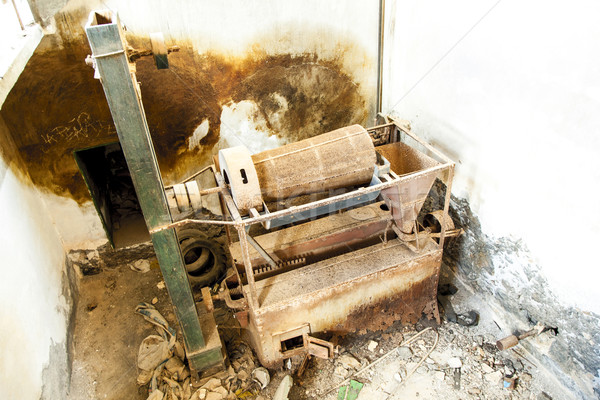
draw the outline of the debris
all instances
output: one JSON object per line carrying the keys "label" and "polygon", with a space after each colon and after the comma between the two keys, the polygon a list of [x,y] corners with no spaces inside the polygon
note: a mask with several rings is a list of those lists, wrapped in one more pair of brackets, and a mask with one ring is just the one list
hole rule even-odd
{"label": "debris", "polygon": [[[391,355],[397,352],[397,348],[391,350],[387,353],[373,362],[369,364],[352,375],[357,376],[365,371],[366,371],[387,358]],[[399,345],[401,347],[406,346],[415,340],[420,336],[432,328],[429,327],[422,330],[410,338],[406,340]],[[326,395],[336,390],[340,387],[348,383],[350,379],[346,379],[338,385],[326,392],[325,395]]]}
{"label": "debris", "polygon": [[156,297],[154,297],[151,301],[152,304],[154,305],[158,303],[158,298]]}
{"label": "debris", "polygon": [[139,347],[137,363],[139,369],[145,371],[152,371],[158,367],[162,363],[166,361],[171,356],[170,351],[172,344],[163,337],[155,335],[150,335],[143,340]]}
{"label": "debris", "polygon": [[212,392],[208,392],[206,396],[206,400],[220,400],[224,399],[225,396],[221,395],[223,394]]}
{"label": "debris", "polygon": [[143,260],[138,260],[130,264],[129,265],[130,269],[137,272],[144,273],[150,271],[150,262],[145,259],[141,259]]}
{"label": "debris", "polygon": [[201,388],[211,391],[221,386],[221,380],[216,378],[210,378]]}
{"label": "debris", "polygon": [[532,336],[536,336],[548,330],[553,329],[538,322],[534,328],[518,336],[516,335],[510,335],[504,338],[497,341],[496,344],[497,348],[502,351],[513,347],[519,343],[519,341]]}
{"label": "debris", "polygon": [[503,386],[504,388],[514,390],[516,386],[517,377],[515,376],[506,376],[504,377]]}
{"label": "debris", "polygon": [[456,357],[451,357],[453,358],[448,359],[447,363],[450,368],[454,368],[454,369],[463,367],[462,366],[462,363],[460,359]]}
{"label": "debris", "polygon": [[225,397],[228,395],[228,392],[224,387],[220,386],[211,391],[213,392],[221,394],[224,398]]}
{"label": "debris", "polygon": [[481,390],[479,388],[475,387],[472,387],[468,389],[468,393],[472,395],[477,395],[481,394]]}
{"label": "debris", "polygon": [[333,374],[341,378],[346,378],[348,372],[344,366],[340,365],[338,365],[335,369]]}
{"label": "debris", "polygon": [[461,368],[454,368],[453,378],[454,382],[454,389],[459,390],[460,390],[461,386]]}
{"label": "debris", "polygon": [[355,369],[359,369],[361,365],[361,363],[353,357],[349,355],[345,354],[341,356],[340,356],[338,360],[346,369],[352,368]]}
{"label": "debris", "polygon": [[412,350],[408,347],[403,347],[405,346],[397,348],[397,352],[398,358],[401,360],[405,360],[410,358],[411,356],[412,358]]}
{"label": "debris", "polygon": [[158,282],[156,286],[158,287],[156,288],[163,290],[161,289],[165,289],[165,285],[164,281],[159,281],[161,282]]}
{"label": "debris", "polygon": [[349,385],[340,387],[338,393],[337,400],[356,400],[358,396],[364,385],[364,384],[354,380],[351,380]]}
{"label": "debris", "polygon": [[267,369],[263,367],[260,367],[253,370],[251,375],[252,379],[260,385],[261,389],[263,389],[267,387],[270,382],[270,377],[269,373]]}
{"label": "debris", "polygon": [[500,381],[501,378],[502,380],[503,375],[501,371],[494,371],[496,372],[486,374],[485,377],[486,380],[491,383],[496,383]]}
{"label": "debris", "polygon": [[495,370],[485,363],[483,363],[481,364],[481,368],[483,372],[483,373],[488,374],[493,372]]}
{"label": "debris", "polygon": [[474,326],[478,325],[479,319],[479,313],[473,310],[470,311],[466,313],[456,315],[457,321],[456,321],[459,325],[466,326]]}
{"label": "debris", "polygon": [[446,374],[442,371],[436,371],[434,374],[435,378],[440,381],[444,381]]}
{"label": "debris", "polygon": [[273,400],[287,400],[288,398],[288,394],[293,384],[293,380],[291,376],[290,375],[286,375],[281,382],[276,391],[273,397]]}
{"label": "debris", "polygon": [[378,343],[372,340],[370,340],[367,347],[369,351],[374,352],[378,345]]}
{"label": "debris", "polygon": [[207,395],[207,391],[206,389],[200,388],[194,393],[190,399],[191,400],[205,400]]}

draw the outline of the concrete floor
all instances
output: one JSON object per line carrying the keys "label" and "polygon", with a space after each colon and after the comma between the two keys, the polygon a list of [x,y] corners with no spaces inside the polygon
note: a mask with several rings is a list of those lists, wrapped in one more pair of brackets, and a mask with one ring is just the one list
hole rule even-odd
{"label": "concrete floor", "polygon": [[[536,364],[517,352],[498,352],[494,345],[500,333],[494,321],[494,315],[477,296],[458,282],[459,292],[451,300],[456,312],[464,312],[475,308],[481,315],[479,326],[465,327],[447,322],[438,327],[439,339],[434,352],[411,376],[406,376],[434,344],[435,330],[429,331],[411,346],[410,352],[398,353],[355,379],[365,384],[358,400],[397,398],[407,399],[432,398],[465,399],[554,399],[570,398]],[[156,259],[150,258],[150,271],[143,273],[132,271],[126,263],[104,268],[99,274],[82,277],[79,288],[80,294],[77,310],[74,339],[73,367],[69,400],[98,399],[122,399],[143,400],[147,398],[147,388],[136,385],[137,371],[136,363],[138,347],[145,337],[156,332],[152,325],[134,312],[137,303],[157,300],[156,307],[174,328],[178,328],[167,291],[156,286],[163,280]],[[422,329],[424,324],[409,327],[394,326],[387,331],[331,339],[339,345],[336,357],[331,360],[312,359],[302,377],[293,375],[294,385],[289,395],[289,400],[336,399],[336,391],[330,392],[346,377],[376,360]],[[233,317],[224,322],[222,317],[217,317],[222,337],[228,346],[228,352],[233,365],[240,345],[239,330],[232,329]],[[521,381],[516,390],[504,389],[501,381],[493,380],[503,374],[507,365],[513,365]],[[264,399],[271,399],[279,383],[289,371],[272,371],[270,385],[259,394]],[[456,387],[454,372],[448,365],[449,357],[459,357],[463,365],[460,389]],[[344,363],[342,356],[350,356],[360,363],[360,367],[354,368]],[[375,351],[368,350],[370,340],[379,343]],[[442,281],[453,279],[446,268]],[[249,375],[257,359],[250,354],[254,361],[244,375]],[[241,372],[236,365],[234,375]],[[402,383],[398,382],[396,375],[402,377]],[[217,313],[223,315],[225,311],[217,309]]]}

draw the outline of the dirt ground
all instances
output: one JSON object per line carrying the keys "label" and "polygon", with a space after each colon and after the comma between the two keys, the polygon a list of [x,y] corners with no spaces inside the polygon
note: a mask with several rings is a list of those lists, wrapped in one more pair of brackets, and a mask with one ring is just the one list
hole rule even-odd
{"label": "dirt ground", "polygon": [[[480,316],[477,326],[465,326],[445,321],[439,327],[425,321],[413,326],[394,326],[386,331],[330,339],[337,344],[335,358],[328,360],[311,358],[301,377],[293,370],[269,371],[270,384],[262,390],[251,378],[252,371],[260,366],[251,349],[240,338],[236,322],[222,304],[216,303],[216,317],[228,354],[228,369],[217,376],[222,397],[207,389],[213,398],[271,399],[283,378],[291,374],[294,383],[289,393],[289,400],[322,399],[336,399],[338,385],[350,377],[364,385],[357,400],[382,399],[555,399],[570,398],[519,346],[503,352],[496,350],[495,342],[506,334],[494,320],[494,313],[460,282],[455,282],[459,292],[448,298],[457,314],[476,309]],[[150,257],[150,271],[143,273],[132,270],[127,263],[102,269],[98,274],[83,276],[80,283],[74,340],[73,367],[69,400],[92,399],[133,399],[146,400],[149,388],[135,384],[138,373],[136,362],[139,345],[146,336],[156,333],[156,329],[133,311],[138,303],[156,301],[155,306],[173,327],[178,328],[170,301],[156,260]],[[506,375],[516,377],[515,389],[504,388]],[[546,333],[530,340],[548,341],[552,339]],[[420,336],[407,346],[399,346],[419,332]],[[446,268],[441,282],[452,280],[452,276]]]}

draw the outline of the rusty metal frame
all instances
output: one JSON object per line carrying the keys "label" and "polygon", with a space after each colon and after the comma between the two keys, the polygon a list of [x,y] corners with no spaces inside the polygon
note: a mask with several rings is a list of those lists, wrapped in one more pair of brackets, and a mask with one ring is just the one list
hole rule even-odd
{"label": "rusty metal frame", "polygon": [[[380,192],[392,211],[400,209],[401,217],[404,210],[399,190],[397,200],[385,198],[384,191],[396,188],[418,186],[418,181],[439,178],[446,187],[442,213],[447,216],[455,164],[449,158],[412,132],[407,122],[390,120],[391,122],[367,129],[376,147],[385,144],[403,142],[416,152],[427,156],[435,162],[433,166],[406,173],[399,174],[392,169],[380,177],[381,183],[314,201],[262,214],[251,212],[246,216],[241,215],[234,202],[228,187],[215,164],[210,166],[186,179],[188,181],[210,168],[214,174],[217,187],[202,190],[201,194],[219,193],[223,213],[222,220],[206,219],[185,219],[154,228],[152,233],[189,224],[220,224],[226,227],[229,246],[239,246],[239,270],[234,261],[233,269],[245,307],[238,313],[245,315],[244,324],[262,363],[268,366],[278,366],[282,359],[304,354],[330,354],[328,342],[313,338],[312,322],[306,327],[305,321],[292,319],[280,326],[286,329],[275,329],[271,320],[277,316],[293,314],[296,306],[289,302],[265,304],[261,299],[265,294],[264,277],[256,277],[255,265],[258,256],[277,271],[275,266],[280,260],[274,252],[270,252],[249,234],[250,226],[257,224],[264,224],[274,219],[325,206],[367,193]],[[382,270],[373,270],[357,280],[350,282],[338,282],[319,290],[319,301],[328,302],[358,287],[377,291],[381,282],[397,279],[407,267],[412,273],[421,269],[429,275],[413,290],[427,294],[427,299],[416,300],[417,308],[409,319],[413,319],[420,310],[439,320],[435,296],[443,246],[446,233],[446,224],[441,224],[441,232],[432,235],[427,231],[419,231],[416,219],[408,221],[412,225],[413,235],[403,232],[392,212],[388,218],[377,217],[368,224],[346,232],[363,232],[371,236],[375,228],[381,229],[384,245],[399,249],[398,242],[388,243],[388,232],[395,232],[401,244],[405,246],[404,260]],[[289,351],[281,351],[281,335],[302,328],[303,346]],[[345,233],[331,234],[327,239],[337,238],[344,242]],[[237,231],[237,242],[232,239],[231,227]],[[398,301],[406,301],[398,291],[403,289],[398,286],[395,293],[401,296]],[[315,306],[315,298],[306,301],[301,307],[305,307],[309,301]],[[274,277],[285,277],[282,272],[274,272]],[[306,246],[326,246],[315,242]],[[411,140],[418,144],[418,148],[410,144]],[[293,272],[305,270],[303,266]],[[390,318],[399,315],[396,311]]]}

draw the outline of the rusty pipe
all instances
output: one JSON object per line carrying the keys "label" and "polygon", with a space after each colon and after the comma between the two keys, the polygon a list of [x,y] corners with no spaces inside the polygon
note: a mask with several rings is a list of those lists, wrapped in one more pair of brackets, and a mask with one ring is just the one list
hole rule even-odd
{"label": "rusty pipe", "polygon": [[547,330],[552,328],[538,323],[534,328],[519,335],[510,335],[504,338],[497,341],[496,344],[497,348],[501,351],[511,348],[517,345],[519,341],[529,337],[536,336]]}

